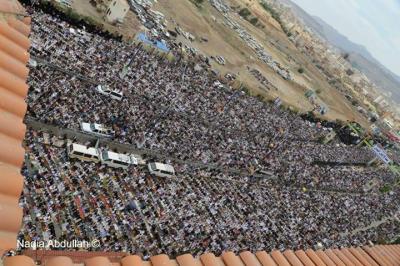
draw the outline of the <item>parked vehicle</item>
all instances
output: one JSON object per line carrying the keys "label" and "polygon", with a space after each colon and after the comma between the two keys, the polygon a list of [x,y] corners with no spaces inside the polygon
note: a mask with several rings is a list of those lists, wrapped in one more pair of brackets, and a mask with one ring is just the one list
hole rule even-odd
{"label": "parked vehicle", "polygon": [[107,86],[102,85],[98,85],[96,88],[96,91],[104,95],[106,95],[112,98],[121,101],[123,97],[123,93],[120,91],[116,90],[112,90]]}
{"label": "parked vehicle", "polygon": [[166,164],[155,162],[150,162],[152,163],[148,163],[148,169],[150,172],[152,174],[156,176],[163,177],[171,177],[175,175],[175,171],[173,167],[173,166]]}

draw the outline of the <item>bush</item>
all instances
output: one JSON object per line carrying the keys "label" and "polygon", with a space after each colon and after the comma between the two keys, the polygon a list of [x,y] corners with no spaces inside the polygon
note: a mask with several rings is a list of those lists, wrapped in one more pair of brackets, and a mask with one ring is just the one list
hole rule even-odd
{"label": "bush", "polygon": [[272,18],[276,20],[280,25],[285,34],[289,37],[292,35],[284,25],[280,17],[280,14],[271,6],[267,3],[267,2],[263,1],[260,3],[265,10],[270,13]]}
{"label": "bush", "polygon": [[382,186],[379,190],[381,191],[379,192],[386,193],[387,193],[391,191],[391,189],[389,185],[386,185]]}
{"label": "bush", "polygon": [[265,100],[263,95],[259,94],[256,96],[260,101],[264,101]]}
{"label": "bush", "polygon": [[254,17],[250,19],[249,22],[253,25],[255,26],[258,22],[258,18],[256,17]]}
{"label": "bush", "polygon": [[246,18],[252,13],[246,8],[244,8],[240,10],[238,14],[244,18]]}
{"label": "bush", "polygon": [[201,8],[204,1],[205,0],[190,0],[192,3],[196,5],[196,7]]}
{"label": "bush", "polygon": [[316,94],[320,94],[322,92],[321,89],[317,89],[315,92]]}
{"label": "bush", "polygon": [[244,86],[240,89],[245,92],[246,95],[250,95],[250,92],[248,88]]}
{"label": "bush", "polygon": [[298,72],[301,74],[305,73],[304,72],[304,67],[303,69],[302,67],[298,69]]}

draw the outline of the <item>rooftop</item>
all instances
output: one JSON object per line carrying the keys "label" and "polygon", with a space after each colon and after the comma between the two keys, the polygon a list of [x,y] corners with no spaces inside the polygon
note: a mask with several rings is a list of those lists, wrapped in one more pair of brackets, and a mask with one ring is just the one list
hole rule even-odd
{"label": "rooftop", "polygon": [[218,257],[211,253],[202,254],[199,258],[193,258],[190,254],[186,254],[179,256],[175,259],[170,259],[167,255],[163,254],[151,257],[149,261],[143,261],[141,257],[136,255],[129,255],[122,257],[125,254],[119,253],[81,252],[45,251],[30,251],[25,254],[28,256],[19,256],[9,257],[4,260],[4,266],[16,266],[35,265],[33,258],[37,261],[41,261],[39,265],[54,266],[70,266],[74,265],[91,266],[201,266],[292,266],[299,266],[303,265],[310,266],[332,266],[336,265],[345,266],[359,266],[366,265],[370,266],[387,265],[400,265],[400,245],[379,245],[371,247],[334,249],[320,250],[314,251],[310,249],[305,251],[300,250],[296,251],[288,250],[281,252],[276,250],[269,253],[262,251],[257,252],[253,254],[248,251],[241,252],[237,255],[232,252],[225,252]]}

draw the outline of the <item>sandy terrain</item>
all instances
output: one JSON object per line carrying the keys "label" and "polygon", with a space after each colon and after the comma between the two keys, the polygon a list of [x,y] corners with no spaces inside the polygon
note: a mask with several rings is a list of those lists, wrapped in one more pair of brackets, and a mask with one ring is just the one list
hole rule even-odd
{"label": "sandy terrain", "polygon": [[[254,53],[234,31],[222,24],[223,18],[220,13],[216,10],[205,0],[200,9],[189,1],[176,0],[160,1],[153,7],[165,14],[171,29],[178,25],[184,30],[193,34],[197,38],[193,43],[180,36],[179,40],[209,56],[221,55],[228,61],[224,67],[213,62],[213,67],[224,73],[229,72],[237,74],[239,78],[255,95],[260,94],[269,99],[279,96],[284,102],[289,104],[301,111],[308,111],[313,108],[304,96],[305,91],[310,88],[322,90],[318,97],[329,107],[329,111],[324,117],[328,119],[355,120],[366,126],[367,122],[348,103],[342,95],[329,85],[317,68],[313,66],[310,60],[300,53],[297,49],[288,39],[278,23],[255,1],[243,0],[230,0],[230,6],[247,7],[259,20],[266,27],[263,29],[257,28],[236,14],[231,14],[240,25],[246,28],[249,33],[264,45],[265,50],[278,62],[289,68],[294,79],[293,81],[286,81],[266,65],[257,59]],[[271,82],[277,87],[278,91],[264,89],[258,81],[247,71],[247,67],[256,68]],[[305,74],[300,74],[296,71],[302,66],[305,70]],[[200,37],[208,38],[208,42],[199,42]]]}
{"label": "sandy terrain", "polygon": [[141,25],[135,14],[131,11],[128,12],[126,16],[122,25],[115,26],[109,23],[104,19],[103,14],[97,11],[95,7],[91,5],[89,0],[74,0],[73,3],[72,8],[78,13],[84,16],[87,16],[92,18],[110,32],[117,32],[123,35],[127,39],[133,39],[137,32],[141,29]]}
{"label": "sandy terrain", "polygon": [[[170,0],[166,1],[159,1],[152,7],[166,15],[169,30],[178,26],[194,35],[197,39],[192,42],[179,35],[178,41],[198,49],[207,56],[224,56],[227,65],[222,66],[213,61],[213,68],[218,69],[222,75],[228,72],[236,74],[241,82],[255,95],[261,94],[265,99],[272,99],[278,96],[286,103],[303,112],[313,110],[312,106],[303,95],[309,88],[322,90],[318,97],[329,107],[329,111],[324,117],[328,119],[355,120],[366,126],[367,121],[350,105],[346,99],[327,83],[324,77],[308,58],[301,54],[294,45],[290,42],[277,21],[272,18],[268,12],[263,9],[257,1],[251,0],[226,0],[229,5],[242,8],[247,7],[259,20],[265,27],[261,29],[254,26],[234,12],[231,12],[231,16],[254,37],[263,45],[265,50],[277,61],[289,69],[294,79],[293,81],[286,81],[268,66],[259,60],[252,49],[248,47],[235,31],[223,24],[224,18],[220,13],[205,0],[200,8],[196,7],[190,0]],[[118,31],[129,37],[143,29],[131,10],[126,17],[123,25],[116,27],[104,21],[102,16],[88,1],[76,0],[73,8],[83,15],[89,15],[104,25],[105,28],[111,31]],[[279,90],[267,90],[248,72],[248,68],[256,68]],[[301,66],[306,72],[300,75],[297,71]],[[207,38],[208,42],[200,42],[201,37]]]}

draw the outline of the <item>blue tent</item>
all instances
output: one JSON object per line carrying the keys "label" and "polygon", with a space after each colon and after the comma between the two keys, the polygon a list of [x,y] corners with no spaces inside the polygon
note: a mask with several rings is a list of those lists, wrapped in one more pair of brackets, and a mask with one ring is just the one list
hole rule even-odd
{"label": "blue tent", "polygon": [[137,35],[137,39],[140,41],[150,45],[154,46],[159,49],[163,51],[164,52],[168,53],[169,52],[169,48],[167,46],[165,42],[159,41],[158,40],[154,41],[150,40],[145,33],[140,33]]}

